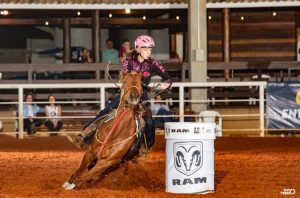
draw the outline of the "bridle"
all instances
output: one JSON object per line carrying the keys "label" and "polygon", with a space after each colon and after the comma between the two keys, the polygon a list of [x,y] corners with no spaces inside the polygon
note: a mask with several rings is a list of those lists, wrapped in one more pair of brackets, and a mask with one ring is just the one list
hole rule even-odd
{"label": "bridle", "polygon": [[141,87],[136,86],[138,85],[132,85],[125,88],[124,87],[124,83],[129,74],[128,75],[123,78],[125,79],[122,79],[123,84],[121,90],[121,95],[123,96],[127,94],[130,90],[135,89],[138,91],[139,97],[141,97],[143,92],[143,88]]}
{"label": "bridle", "polygon": [[120,90],[121,89],[119,85],[113,80],[109,72],[109,70],[111,66],[110,65],[110,60],[106,66],[106,68],[105,72],[107,73],[108,77],[112,83],[116,85],[116,88],[117,86]]}
{"label": "bridle", "polygon": [[[145,103],[149,102],[157,96],[169,89],[168,87],[167,89],[163,89],[157,92],[152,96],[148,98],[149,99],[142,102]],[[159,83],[156,85],[152,87],[149,86],[143,83],[143,86],[147,88],[149,91],[150,92],[156,92],[152,90],[154,90],[158,87],[159,87],[160,84]]]}
{"label": "bridle", "polygon": [[132,85],[134,86],[130,86],[128,87],[124,90],[124,94],[127,94],[128,91],[134,88],[137,90],[138,90],[139,94],[139,95],[143,95],[142,94],[141,90],[140,92],[138,86]]}

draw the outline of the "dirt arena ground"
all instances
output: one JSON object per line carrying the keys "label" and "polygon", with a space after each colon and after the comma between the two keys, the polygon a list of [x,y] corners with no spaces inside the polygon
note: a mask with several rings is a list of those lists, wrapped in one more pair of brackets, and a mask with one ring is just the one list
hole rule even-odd
{"label": "dirt arena ground", "polygon": [[[126,175],[123,167],[110,174],[93,186],[67,191],[61,187],[64,182],[77,167],[84,152],[75,147],[64,137],[32,137],[21,140],[0,134],[0,198],[13,197],[103,197],[107,198],[114,197],[147,197],[151,198],[178,197],[247,197],[251,198],[266,197],[300,197],[300,138],[282,138],[270,137],[262,138],[228,137],[220,138],[215,141],[215,177],[216,193],[207,195],[173,195],[165,192],[165,156],[164,152],[165,142],[162,135],[157,137],[155,147],[150,155],[146,158],[139,158],[136,163],[129,163],[129,169]],[[281,192],[285,189],[295,189],[295,195],[282,195]]]}

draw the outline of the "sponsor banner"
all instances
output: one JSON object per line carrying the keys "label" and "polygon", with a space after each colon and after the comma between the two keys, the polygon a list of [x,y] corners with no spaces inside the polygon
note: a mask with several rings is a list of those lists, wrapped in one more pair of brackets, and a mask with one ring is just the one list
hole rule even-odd
{"label": "sponsor banner", "polygon": [[178,140],[185,139],[215,139],[215,130],[216,124],[214,123],[200,123],[194,122],[196,123],[190,122],[167,122],[169,123],[165,123],[165,139],[180,139]]}
{"label": "sponsor banner", "polygon": [[271,129],[281,129],[300,128],[300,83],[268,83],[267,88],[267,101],[266,105],[267,113],[267,127]]}

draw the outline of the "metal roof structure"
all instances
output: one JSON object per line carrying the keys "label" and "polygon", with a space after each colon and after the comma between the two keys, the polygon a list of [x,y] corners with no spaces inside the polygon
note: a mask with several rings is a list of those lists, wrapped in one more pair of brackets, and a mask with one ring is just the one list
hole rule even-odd
{"label": "metal roof structure", "polygon": [[[189,0],[2,0],[0,6],[4,9],[122,9],[126,8],[137,9],[170,9],[187,8]],[[267,7],[281,7],[300,6],[300,0],[207,0],[207,8],[234,8]]]}

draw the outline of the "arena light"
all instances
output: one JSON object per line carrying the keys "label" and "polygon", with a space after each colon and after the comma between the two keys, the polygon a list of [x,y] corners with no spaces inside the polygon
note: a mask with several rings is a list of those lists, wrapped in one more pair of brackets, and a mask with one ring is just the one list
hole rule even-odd
{"label": "arena light", "polygon": [[125,8],[125,13],[128,14],[132,13],[131,12],[131,11],[128,7],[126,10]]}
{"label": "arena light", "polygon": [[180,18],[180,16],[178,14],[176,17],[176,20],[179,20]]}
{"label": "arena light", "polygon": [[79,10],[77,13],[77,16],[80,16],[81,14],[81,12]]}
{"label": "arena light", "polygon": [[244,16],[241,16],[240,20],[241,18],[241,21],[244,21]]}
{"label": "arena light", "polygon": [[109,15],[109,18],[112,18],[113,14],[112,16],[112,13],[109,13],[108,17]]}
{"label": "arena light", "polygon": [[141,18],[144,20],[146,20],[146,16],[145,15]]}
{"label": "arena light", "polygon": [[208,19],[211,20],[213,18],[210,16],[208,16]]}
{"label": "arena light", "polygon": [[49,24],[49,22],[47,21],[45,21],[45,25],[48,26]]}
{"label": "arena light", "polygon": [[277,14],[278,13],[274,12],[272,14],[275,18]]}
{"label": "arena light", "polygon": [[0,15],[8,15],[10,13],[6,10],[1,10]]}

